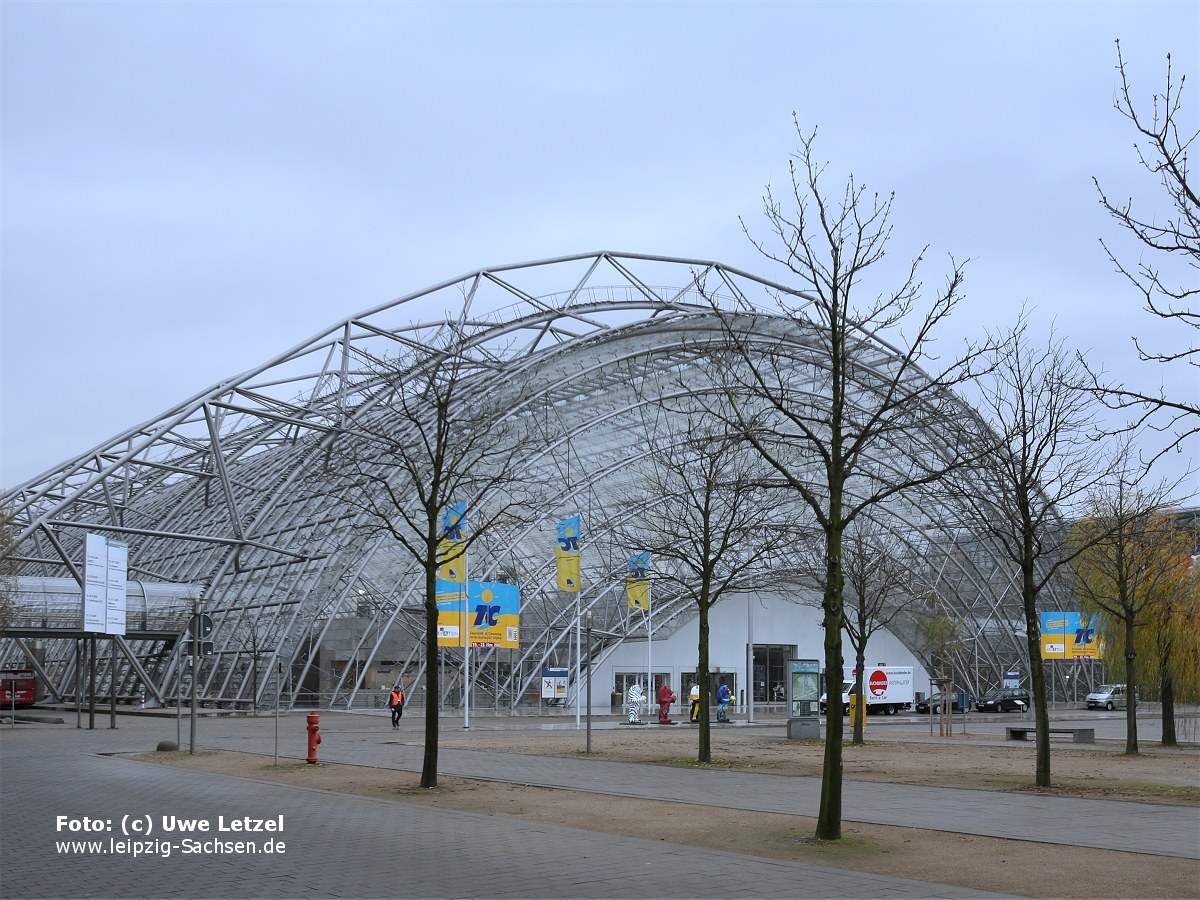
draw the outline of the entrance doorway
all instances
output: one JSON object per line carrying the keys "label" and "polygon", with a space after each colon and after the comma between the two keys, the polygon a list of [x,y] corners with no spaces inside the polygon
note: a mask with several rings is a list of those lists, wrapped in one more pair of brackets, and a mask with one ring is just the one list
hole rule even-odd
{"label": "entrance doorway", "polygon": [[754,670],[753,686],[755,703],[786,703],[787,666],[788,660],[796,657],[796,645],[771,645],[755,644],[753,648]]}

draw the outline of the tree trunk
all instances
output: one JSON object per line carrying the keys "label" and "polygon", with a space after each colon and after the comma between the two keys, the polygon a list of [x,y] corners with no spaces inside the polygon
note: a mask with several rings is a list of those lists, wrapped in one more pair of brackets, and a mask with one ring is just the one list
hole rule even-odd
{"label": "tree trunk", "polygon": [[1045,675],[1041,657],[1040,628],[1036,607],[1037,595],[1032,564],[1022,566],[1022,582],[1023,602],[1026,621],[1027,647],[1031,677],[1032,694],[1031,699],[1034,708],[1036,747],[1035,785],[1039,787],[1051,786],[1050,765],[1049,724]]}
{"label": "tree trunk", "polygon": [[701,598],[700,605],[700,634],[696,646],[696,682],[700,687],[700,751],[696,757],[701,762],[713,762],[713,732],[708,721],[709,698],[708,693],[708,605]]}
{"label": "tree trunk", "polygon": [[1138,755],[1138,744],[1136,710],[1136,680],[1134,643],[1135,637],[1134,618],[1133,614],[1127,611],[1125,618],[1125,655],[1126,671],[1125,675],[1126,707],[1126,719],[1127,733],[1125,755]]}
{"label": "tree trunk", "polygon": [[1161,680],[1162,734],[1161,744],[1165,746],[1177,746],[1177,741],[1175,717],[1174,686],[1173,679],[1169,667],[1170,659],[1164,659]]}
{"label": "tree trunk", "polygon": [[[842,641],[842,605],[841,528],[831,528],[826,535],[826,579],[823,601],[826,702],[826,733],[821,790],[816,837],[823,840],[835,840],[841,838],[842,782],[842,721],[841,686],[843,678]],[[840,507],[834,511],[833,521],[840,521]]]}
{"label": "tree trunk", "polygon": [[854,725],[852,743],[858,745],[864,745],[864,729],[866,713],[866,702],[864,678],[865,666],[865,640],[860,638],[860,645],[856,650],[856,676],[854,684],[854,689],[857,699],[858,716]]}
{"label": "tree trunk", "polygon": [[437,631],[436,568],[427,563],[425,572],[426,664],[425,690],[426,696],[424,749],[421,782],[422,788],[433,788],[437,786],[439,726],[439,685]]}
{"label": "tree trunk", "polygon": [[697,679],[700,689],[699,745],[698,760],[703,763],[711,763],[711,731],[709,718],[710,700],[708,687],[709,681],[709,611],[706,604],[702,599],[699,605],[699,626]]}

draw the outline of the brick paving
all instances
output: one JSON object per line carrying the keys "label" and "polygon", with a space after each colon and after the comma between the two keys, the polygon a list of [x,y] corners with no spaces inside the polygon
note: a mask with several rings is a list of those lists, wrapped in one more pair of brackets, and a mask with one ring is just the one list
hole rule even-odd
{"label": "brick paving", "polygon": [[[0,846],[7,848],[0,876],[0,897],[376,897],[691,897],[967,897],[994,896],[962,888],[721,852],[484,815],[186,771],[96,755],[118,749],[145,749],[147,732],[139,727],[87,733],[60,728],[33,728],[0,735]],[[54,841],[84,836],[55,834],[55,815],[118,817],[126,813],[197,817],[284,816],[285,855],[159,856],[61,855]]]}
{"label": "brick paving", "polygon": [[[843,812],[846,820],[1196,859],[1200,859],[1200,807],[885,783],[848,781],[844,783]],[[816,816],[819,801],[820,779],[559,757],[544,757],[502,752],[441,748],[438,767],[444,773],[509,782],[759,811]],[[324,713],[322,759],[415,771],[422,763],[417,722],[396,734],[384,720],[369,716]],[[270,753],[273,745],[269,725],[245,720],[221,719],[203,723],[202,742],[207,746]],[[290,719],[282,752],[294,756],[303,755],[303,732],[298,719]]]}

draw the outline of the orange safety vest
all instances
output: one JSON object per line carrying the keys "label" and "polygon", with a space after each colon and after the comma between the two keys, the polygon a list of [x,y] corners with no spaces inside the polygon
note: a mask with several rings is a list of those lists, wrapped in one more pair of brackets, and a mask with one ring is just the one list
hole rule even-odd
{"label": "orange safety vest", "polygon": [[404,702],[404,695],[402,690],[397,689],[390,692],[389,705],[391,707],[402,706]]}

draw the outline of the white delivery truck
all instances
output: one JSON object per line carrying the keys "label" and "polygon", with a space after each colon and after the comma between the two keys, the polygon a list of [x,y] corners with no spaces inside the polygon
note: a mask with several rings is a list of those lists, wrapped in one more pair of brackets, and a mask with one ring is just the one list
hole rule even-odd
{"label": "white delivery truck", "polygon": [[[914,700],[914,667],[880,666],[867,666],[865,670],[864,688],[868,714],[881,713],[892,715],[911,707]],[[843,682],[841,686],[843,715],[848,715],[850,693],[854,685],[854,670],[848,667],[844,672]],[[827,695],[823,693],[819,701],[820,714],[826,713]]]}

